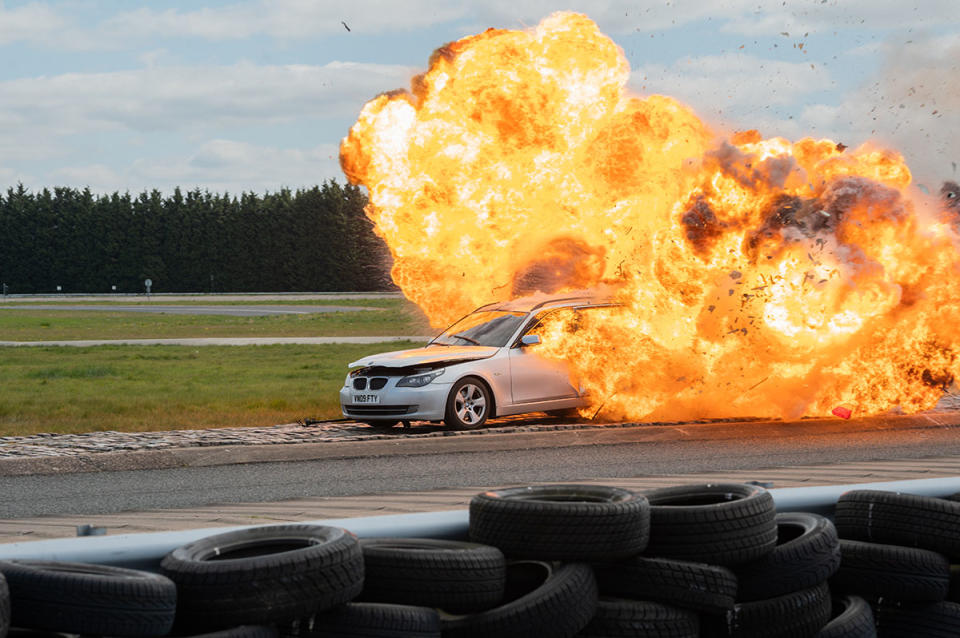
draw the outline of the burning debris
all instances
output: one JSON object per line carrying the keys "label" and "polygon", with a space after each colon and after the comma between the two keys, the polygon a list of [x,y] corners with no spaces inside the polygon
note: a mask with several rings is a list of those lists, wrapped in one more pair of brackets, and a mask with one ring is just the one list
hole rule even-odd
{"label": "burning debris", "polygon": [[[720,139],[685,106],[665,96],[636,97],[625,91],[630,69],[621,50],[584,15],[557,12],[529,31],[490,30],[441,47],[431,58],[428,71],[414,79],[411,91],[388,92],[368,102],[341,147],[341,163],[349,179],[370,189],[369,217],[394,254],[394,281],[440,327],[484,303],[528,294],[600,285],[615,286],[622,308],[605,310],[578,324],[574,340],[567,325],[546,328],[540,353],[568,360],[605,415],[638,418],[828,415],[839,405],[860,416],[895,409],[911,412],[931,407],[960,370],[960,261],[956,231],[923,213],[937,203],[908,197],[911,173],[897,153],[869,146],[854,149],[829,140],[764,138],[755,130]],[[949,208],[956,209],[957,185],[949,182],[941,193]]]}
{"label": "burning debris", "polygon": [[942,185],[940,192],[941,197],[946,208],[960,213],[960,186],[956,182],[948,181]]}

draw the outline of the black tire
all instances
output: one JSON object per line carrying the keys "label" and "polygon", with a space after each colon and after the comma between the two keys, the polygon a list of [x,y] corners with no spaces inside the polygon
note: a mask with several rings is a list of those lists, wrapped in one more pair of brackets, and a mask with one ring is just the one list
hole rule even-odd
{"label": "black tire", "polygon": [[367,425],[378,430],[387,430],[391,429],[399,423],[401,422],[397,420],[368,420],[362,422]]}
{"label": "black tire", "polygon": [[634,557],[614,564],[595,564],[594,569],[601,595],[657,602],[713,614],[722,614],[734,606],[738,588],[737,578],[733,572],[725,567],[663,558]]}
{"label": "black tire", "polygon": [[527,638],[534,636],[557,638],[573,637],[588,624],[596,611],[598,596],[595,578],[589,566],[577,563],[557,564],[535,561],[519,561],[508,564],[505,604],[477,614],[456,616],[440,612],[443,638]]}
{"label": "black tire", "polygon": [[243,625],[227,629],[203,634],[196,634],[188,638],[277,638],[279,633],[276,627],[268,625]]}
{"label": "black tire", "polygon": [[499,604],[503,597],[506,577],[506,563],[503,553],[497,548],[487,545],[450,540],[391,538],[379,538],[361,540],[365,567],[364,586],[360,598],[367,601],[442,608],[453,613],[467,613],[491,608]]}
{"label": "black tire", "polygon": [[731,638],[807,638],[814,635],[829,622],[831,615],[831,603],[829,589],[826,582],[817,586],[773,598],[737,604],[727,617],[728,630]]}
{"label": "black tire", "polygon": [[448,396],[445,411],[444,421],[447,426],[456,430],[473,430],[482,427],[486,422],[494,407],[492,394],[484,382],[477,377],[466,377],[454,383]]}
{"label": "black tire", "polygon": [[956,564],[951,564],[950,569],[950,585],[946,599],[955,602],[960,602],[960,565]]}
{"label": "black tire", "polygon": [[10,628],[11,622],[11,607],[9,587],[5,578],[0,571],[0,638],[6,636]]}
{"label": "black tire", "polygon": [[310,629],[299,635],[327,638],[441,638],[441,629],[439,616],[436,609],[426,607],[376,603],[352,602],[315,616],[312,620]]}
{"label": "black tire", "polygon": [[9,621],[16,627],[79,634],[102,634],[118,636],[155,636],[167,634],[173,626],[176,607],[176,587],[168,578],[154,573],[116,567],[83,563],[23,560],[0,562],[0,569],[9,587],[11,616]]}
{"label": "black tire", "polygon": [[766,490],[758,486],[743,484],[707,484],[664,488],[644,492],[650,503],[650,539],[645,553],[649,555],[727,566],[737,565],[753,561],[770,552],[776,544],[777,528],[773,498]]}
{"label": "black tire", "polygon": [[953,558],[960,558],[960,534],[956,534],[960,526],[960,502],[939,498],[883,491],[865,490],[854,490],[841,495],[836,505],[834,520],[841,538],[922,548],[938,552]]}
{"label": "black tire", "polygon": [[243,624],[270,624],[304,618],[351,600],[361,592],[363,577],[363,556],[356,537],[341,528],[309,525],[287,525],[245,529],[207,537],[173,550],[161,561],[161,571],[176,583],[178,592],[177,629],[191,631],[221,629]]}
{"label": "black tire", "polygon": [[655,602],[601,597],[593,618],[585,628],[577,634],[577,638],[632,638],[638,636],[649,638],[697,638],[699,634],[699,617],[695,612]]}
{"label": "black tire", "polygon": [[838,593],[855,594],[872,601],[881,598],[907,602],[939,601],[945,598],[949,590],[950,568],[949,560],[941,554],[923,549],[842,539],[840,543],[842,559],[839,571],[830,579],[831,587]]}
{"label": "black tire", "polygon": [[469,510],[469,526],[471,541],[496,546],[511,557],[547,560],[582,561],[605,561],[637,555],[646,547],[649,530],[649,505],[644,497],[634,492],[620,488],[594,485],[544,485],[502,489],[481,493],[471,499]]}
{"label": "black tire", "polygon": [[858,596],[846,596],[838,599],[834,599],[832,605],[831,620],[816,634],[815,638],[876,638],[877,634],[874,617],[870,605],[862,598]]}
{"label": "black tire", "polygon": [[838,534],[833,523],[824,517],[816,514],[797,512],[777,514],[775,518],[777,526],[777,544],[770,552],[757,560],[738,566],[735,570],[739,584],[738,601],[751,601],[774,597],[814,586],[825,581],[838,570],[841,558]]}
{"label": "black tire", "polygon": [[883,638],[955,638],[960,635],[960,604],[948,601],[943,601],[932,603],[902,603],[885,601],[874,608],[878,637]]}

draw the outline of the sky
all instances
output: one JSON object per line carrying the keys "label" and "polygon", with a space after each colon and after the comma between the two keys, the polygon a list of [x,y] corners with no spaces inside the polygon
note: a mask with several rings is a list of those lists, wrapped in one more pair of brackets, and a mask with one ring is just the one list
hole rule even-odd
{"label": "sky", "polygon": [[935,191],[943,181],[960,179],[960,7],[955,0],[598,0],[583,2],[532,0],[443,1],[435,0],[151,0],[0,1],[0,188],[87,187],[100,194],[198,188],[220,193],[264,192],[311,187],[330,179],[345,182],[337,160],[338,146],[366,101],[384,91],[409,87],[410,77],[425,70],[431,51],[446,43],[488,28],[529,29],[555,10],[573,10],[586,14],[621,47],[632,68],[629,89],[637,95],[666,94],[683,101],[719,132],[757,129],[766,137],[826,137],[853,147],[871,141],[903,153],[918,183]]}

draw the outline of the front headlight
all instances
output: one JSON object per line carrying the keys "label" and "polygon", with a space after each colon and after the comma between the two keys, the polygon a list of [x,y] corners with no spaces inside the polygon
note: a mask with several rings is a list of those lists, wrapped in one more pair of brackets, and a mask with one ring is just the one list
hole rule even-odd
{"label": "front headlight", "polygon": [[422,387],[430,383],[435,379],[444,373],[445,369],[441,368],[429,372],[405,377],[399,380],[396,387]]}

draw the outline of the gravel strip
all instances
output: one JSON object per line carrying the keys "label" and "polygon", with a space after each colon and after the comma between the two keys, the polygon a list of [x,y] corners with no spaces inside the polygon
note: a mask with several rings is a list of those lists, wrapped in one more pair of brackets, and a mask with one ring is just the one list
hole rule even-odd
{"label": "gravel strip", "polygon": [[[423,422],[414,423],[412,428],[395,427],[387,433],[371,429],[368,425],[346,420],[337,420],[287,424],[265,427],[240,427],[144,432],[128,432],[106,431],[76,434],[41,433],[27,436],[0,437],[0,459],[24,458],[71,457],[110,452],[241,445],[273,445],[391,439],[399,437],[412,438],[455,436],[476,436],[507,433],[635,427],[638,423],[580,421],[550,418],[540,415],[522,415],[492,420],[486,429],[467,431],[452,431],[444,429],[442,425]],[[960,411],[960,394],[947,394],[934,409],[923,414],[951,413]],[[737,422],[768,419],[729,418],[647,423],[642,425],[671,425]]]}

